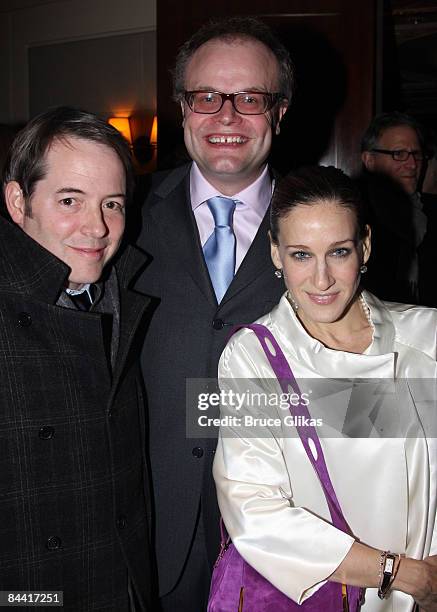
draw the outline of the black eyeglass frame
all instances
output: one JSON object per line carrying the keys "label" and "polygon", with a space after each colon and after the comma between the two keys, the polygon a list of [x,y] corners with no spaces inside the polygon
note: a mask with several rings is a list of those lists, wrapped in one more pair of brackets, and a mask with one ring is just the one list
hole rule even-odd
{"label": "black eyeglass frame", "polygon": [[[201,90],[184,91],[184,98],[191,111],[197,114],[216,114],[221,110],[226,100],[230,100],[235,111],[243,115],[253,115],[251,116],[261,115],[272,109],[279,100],[287,98],[284,95],[278,92],[248,91],[241,91],[228,94],[219,91]],[[251,95],[256,94],[260,94],[267,97],[268,101],[266,107],[262,112],[250,113],[240,112],[235,105],[235,96],[242,94],[247,94]],[[213,94],[218,94],[221,98],[221,104],[219,108],[213,112],[193,110],[191,96],[198,93]]]}
{"label": "black eyeglass frame", "polygon": [[[426,160],[427,158],[426,154],[421,151],[409,151],[401,149],[391,150],[374,148],[370,151],[383,154],[390,155],[394,161],[400,162],[404,162],[408,160],[411,154],[416,162],[420,162]],[[397,154],[402,154],[403,158],[402,159],[394,157]],[[403,154],[407,154],[406,156]]]}

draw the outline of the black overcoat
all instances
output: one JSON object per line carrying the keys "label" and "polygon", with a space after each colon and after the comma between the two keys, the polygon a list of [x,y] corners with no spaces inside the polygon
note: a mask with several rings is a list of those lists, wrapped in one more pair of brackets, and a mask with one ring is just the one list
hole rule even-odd
{"label": "black overcoat", "polygon": [[139,609],[146,609],[150,593],[147,493],[144,473],[144,416],[134,338],[148,300],[127,289],[130,278],[144,257],[134,250],[127,251],[116,264],[120,288],[121,321],[118,356],[113,375],[109,370],[105,353],[100,314],[70,310],[55,305],[68,274],[68,267],[5,219],[0,221],[0,590],[63,590],[65,609],[74,612],[93,610],[123,612],[129,609],[127,589],[128,573],[139,602]]}

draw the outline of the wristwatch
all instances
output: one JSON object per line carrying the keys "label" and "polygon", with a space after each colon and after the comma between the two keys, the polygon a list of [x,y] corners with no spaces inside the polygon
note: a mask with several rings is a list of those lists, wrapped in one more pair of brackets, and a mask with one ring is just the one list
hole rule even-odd
{"label": "wristwatch", "polygon": [[378,590],[378,597],[383,600],[387,595],[392,583],[394,579],[395,560],[397,556],[387,551],[382,554],[381,561],[381,569],[380,584]]}

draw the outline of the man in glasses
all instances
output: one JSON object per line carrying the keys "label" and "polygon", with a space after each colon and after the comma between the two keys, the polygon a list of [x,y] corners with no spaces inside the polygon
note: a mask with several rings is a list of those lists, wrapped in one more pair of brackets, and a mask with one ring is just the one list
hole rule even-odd
{"label": "man in glasses", "polygon": [[362,161],[368,171],[386,175],[398,183],[407,194],[415,194],[420,176],[424,157],[422,131],[417,121],[408,115],[396,112],[380,114],[374,118],[364,135],[362,141]]}
{"label": "man in glasses", "polygon": [[288,52],[263,23],[253,19],[233,18],[202,27],[179,51],[174,72],[174,96],[181,109],[186,147],[192,162],[160,177],[145,206],[140,246],[154,258],[140,280],[138,287],[159,298],[160,303],[151,322],[143,353],[143,367],[149,399],[151,462],[155,499],[155,538],[162,610],[199,611],[205,610],[212,565],[219,551],[218,510],[211,470],[217,431],[209,430],[195,438],[186,433],[196,416],[196,408],[186,403],[186,380],[192,378],[216,378],[218,360],[233,325],[254,320],[270,310],[278,301],[284,289],[270,261],[268,234],[269,222],[268,210],[275,179],[267,163],[273,137],[279,133],[280,123],[291,99],[292,69]]}
{"label": "man in glasses", "polygon": [[367,188],[372,219],[372,253],[366,285],[381,298],[412,303],[422,303],[420,295],[420,262],[419,251],[427,230],[427,220],[417,188],[425,158],[424,143],[421,126],[413,117],[399,112],[379,114],[374,118],[364,134],[361,147],[363,164],[365,168],[365,183]]}

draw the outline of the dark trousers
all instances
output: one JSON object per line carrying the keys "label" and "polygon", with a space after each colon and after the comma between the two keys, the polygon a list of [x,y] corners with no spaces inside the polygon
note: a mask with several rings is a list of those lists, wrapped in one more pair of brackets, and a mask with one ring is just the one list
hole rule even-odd
{"label": "dark trousers", "polygon": [[203,515],[200,506],[196,526],[189,554],[180,579],[176,586],[171,592],[160,599],[161,612],[206,612],[211,577],[211,573],[207,553]]}

